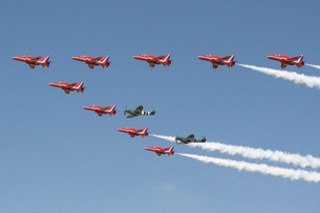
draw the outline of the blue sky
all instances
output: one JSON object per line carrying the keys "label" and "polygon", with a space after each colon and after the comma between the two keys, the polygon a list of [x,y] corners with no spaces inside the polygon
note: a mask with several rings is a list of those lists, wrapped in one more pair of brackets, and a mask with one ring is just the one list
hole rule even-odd
{"label": "blue sky", "polygon": [[[238,145],[275,149],[319,156],[319,125],[320,91],[268,76],[241,67],[212,69],[209,63],[197,59],[197,55],[206,54],[226,55],[236,53],[236,59],[243,63],[274,68],[279,68],[280,64],[266,59],[266,55],[280,53],[291,55],[305,54],[305,60],[320,65],[319,50],[319,1],[99,1],[45,1],[3,1],[0,8],[1,43],[0,58],[1,97],[0,176],[0,211],[10,213],[22,212],[26,213],[115,212],[175,212],[275,212],[319,212],[319,184],[295,181],[209,165],[176,155],[159,157],[143,150],[147,146],[169,146],[170,143],[151,137],[133,139],[115,129],[122,127],[150,127],[151,133],[175,136],[193,133],[200,137],[205,136],[210,141],[217,141]],[[172,54],[173,63],[170,67],[150,69],[146,63],[132,59],[133,55],[148,54],[162,55],[168,52]],[[11,60],[12,55],[50,55],[53,62],[49,69],[36,68],[32,70],[25,64]],[[97,68],[91,70],[84,64],[70,58],[82,54],[97,56],[109,54],[112,63],[108,70]],[[87,87],[85,93],[65,95],[62,91],[48,86],[48,82],[63,81],[71,82],[84,80]],[[121,114],[125,106],[132,108],[141,104],[157,111],[156,116],[128,120]],[[101,118],[91,112],[83,110],[82,106],[91,104],[108,105],[116,104],[119,113],[114,117],[105,116]],[[228,156],[180,146],[175,146],[176,151],[224,158]],[[291,67],[287,69],[320,77],[320,71],[310,67],[297,68]]]}

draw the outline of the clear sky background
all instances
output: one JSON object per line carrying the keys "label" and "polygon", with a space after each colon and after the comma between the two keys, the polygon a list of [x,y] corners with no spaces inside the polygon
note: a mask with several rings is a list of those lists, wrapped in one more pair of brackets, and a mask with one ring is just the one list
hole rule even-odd
{"label": "clear sky background", "polygon": [[[151,133],[173,136],[185,136],[192,133],[199,137],[205,136],[209,141],[218,141],[231,144],[282,150],[289,152],[319,156],[320,90],[312,89],[237,66],[230,69],[223,67],[213,70],[210,63],[197,59],[197,55],[206,54],[226,55],[236,53],[236,59],[243,63],[280,69],[280,63],[268,60],[266,55],[281,53],[294,56],[303,53],[308,62],[320,65],[319,46],[319,1],[139,1],[10,1],[1,1],[0,14],[1,39],[0,44],[1,81],[0,162],[0,213],[44,213],[133,212],[237,212],[249,213],[319,212],[320,184],[295,181],[254,173],[247,173],[203,163],[176,155],[158,157],[153,153],[144,151],[145,146],[159,146],[168,147],[171,143],[152,137],[131,139],[128,135],[115,131],[121,127],[149,127]],[[97,56],[109,54],[112,63],[109,69],[96,68],[92,70],[86,65],[70,58],[83,54]],[[162,55],[170,52],[174,61],[170,67],[159,66],[153,69],[143,62],[135,60],[131,57],[140,54]],[[36,56],[50,54],[52,63],[49,68],[36,67],[33,71],[24,63],[13,61],[11,57],[21,55]],[[49,82],[61,81],[74,82],[84,80],[87,88],[83,94],[74,93],[67,95],[61,90],[48,86]],[[158,112],[155,117],[144,117],[128,120],[122,115],[125,106],[133,108],[141,104]],[[82,106],[91,104],[106,105],[116,104],[118,113],[115,117],[99,117],[92,112],[83,110]],[[176,145],[174,151],[227,158],[229,156]],[[320,77],[320,70],[309,67],[286,69]],[[288,166],[273,163],[269,165]]]}

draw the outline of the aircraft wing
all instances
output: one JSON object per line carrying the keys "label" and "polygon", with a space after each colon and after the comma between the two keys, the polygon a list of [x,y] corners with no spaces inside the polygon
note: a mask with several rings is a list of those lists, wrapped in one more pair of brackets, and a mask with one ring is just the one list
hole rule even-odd
{"label": "aircraft wing", "polygon": [[131,114],[126,117],[127,118],[133,118],[137,116],[137,115],[129,113]]}
{"label": "aircraft wing", "polygon": [[142,113],[143,107],[141,104],[140,106],[139,106],[134,110],[133,114],[134,114],[138,115]]}
{"label": "aircraft wing", "polygon": [[134,112],[136,111],[129,110],[125,110],[125,113],[123,114],[130,114],[125,118],[132,118],[137,116],[139,115]]}
{"label": "aircraft wing", "polygon": [[103,58],[101,57],[97,57],[93,59],[90,61],[94,62],[98,61]]}
{"label": "aircraft wing", "polygon": [[188,136],[187,139],[194,139],[194,134],[192,134]]}
{"label": "aircraft wing", "polygon": [[159,57],[148,59],[148,62],[157,62],[163,58],[165,56],[160,56],[162,57]]}
{"label": "aircraft wing", "polygon": [[296,56],[298,57],[293,57],[289,59],[285,59],[288,61],[292,62],[297,60],[300,59],[300,56]]}
{"label": "aircraft wing", "polygon": [[165,57],[165,55],[161,55],[163,56],[159,56],[155,58],[155,59],[159,60]]}
{"label": "aircraft wing", "polygon": [[188,142],[187,138],[177,137],[175,139],[178,144],[187,144]]}
{"label": "aircraft wing", "polygon": [[65,89],[69,89],[75,86],[77,83],[71,83],[73,84],[66,85],[62,85],[61,88]]}
{"label": "aircraft wing", "polygon": [[143,110],[143,106],[141,105],[137,107],[136,110],[138,110],[142,111]]}
{"label": "aircraft wing", "polygon": [[232,56],[227,56],[220,58],[219,61],[223,61],[227,60]]}
{"label": "aircraft wing", "polygon": [[34,58],[30,60],[28,61],[34,63],[35,63],[41,59],[43,57],[39,56]]}

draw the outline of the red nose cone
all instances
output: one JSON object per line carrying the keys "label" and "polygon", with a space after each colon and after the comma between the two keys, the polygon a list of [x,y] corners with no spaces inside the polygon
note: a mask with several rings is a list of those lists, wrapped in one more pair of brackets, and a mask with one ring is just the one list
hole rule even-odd
{"label": "red nose cone", "polygon": [[83,58],[81,57],[72,57],[73,60],[81,60]]}

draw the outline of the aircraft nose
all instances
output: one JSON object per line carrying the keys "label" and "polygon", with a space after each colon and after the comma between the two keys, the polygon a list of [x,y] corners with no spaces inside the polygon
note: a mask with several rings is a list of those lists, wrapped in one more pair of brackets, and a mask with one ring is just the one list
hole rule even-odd
{"label": "aircraft nose", "polygon": [[12,57],[12,59],[17,60],[18,60],[19,57]]}
{"label": "aircraft nose", "polygon": [[80,57],[72,57],[73,60],[80,60]]}

